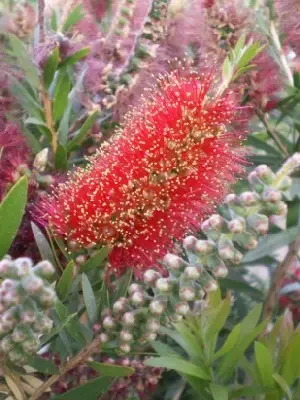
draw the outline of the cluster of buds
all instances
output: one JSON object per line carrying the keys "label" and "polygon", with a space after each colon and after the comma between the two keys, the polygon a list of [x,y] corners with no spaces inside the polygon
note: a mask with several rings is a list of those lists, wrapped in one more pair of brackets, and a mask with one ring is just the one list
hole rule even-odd
{"label": "cluster of buds", "polygon": [[34,266],[30,258],[19,258],[13,261],[10,257],[6,257],[0,263],[0,278],[3,279],[0,285],[0,351],[7,359],[18,364],[25,363],[28,355],[36,353],[39,348],[39,335],[49,333],[52,328],[52,321],[47,315],[48,310],[52,308],[56,298],[55,292],[46,281],[54,274],[54,267],[47,261],[43,261]]}
{"label": "cluster of buds", "polygon": [[[159,368],[148,367],[143,364],[145,360],[138,357],[131,358],[125,357],[113,358],[105,356],[96,356],[87,361],[96,361],[110,365],[116,365],[135,369],[131,376],[122,377],[115,381],[110,387],[107,393],[103,396],[103,400],[123,400],[137,398],[143,400],[149,399],[151,394],[155,389],[162,375],[163,369]],[[82,363],[72,369],[52,386],[52,392],[55,394],[61,394],[66,392],[87,382],[91,379],[95,379],[98,373],[86,363]],[[52,361],[59,367],[61,366],[61,360],[58,354],[45,353],[43,357]],[[48,399],[51,394],[44,394],[43,398]]]}
{"label": "cluster of buds", "polygon": [[219,214],[215,214],[203,222],[201,227],[206,239],[198,239],[193,236],[186,237],[182,243],[186,254],[185,258],[169,253],[164,257],[163,263],[167,271],[164,276],[158,271],[151,269],[146,270],[140,283],[132,283],[129,288],[127,298],[120,298],[113,305],[111,309],[105,309],[102,314],[101,333],[102,342],[106,343],[116,339],[121,353],[129,353],[135,344],[146,344],[156,339],[161,326],[178,321],[193,311],[197,309],[206,292],[215,290],[217,286],[215,279],[225,277],[228,272],[228,265],[241,263],[243,256],[243,249],[247,251],[256,247],[260,236],[266,234],[273,215],[286,217],[287,207],[283,200],[283,191],[288,189],[292,182],[289,176],[300,164],[300,154],[294,154],[275,175],[268,166],[262,165],[258,166],[249,176],[249,183],[252,191],[244,192],[238,196],[234,194],[228,195],[226,199],[227,211],[227,219]]}

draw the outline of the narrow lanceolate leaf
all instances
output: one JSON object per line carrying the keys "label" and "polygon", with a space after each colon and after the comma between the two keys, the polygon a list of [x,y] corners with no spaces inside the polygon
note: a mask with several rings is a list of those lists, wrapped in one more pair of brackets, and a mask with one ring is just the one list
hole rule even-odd
{"label": "narrow lanceolate leaf", "polygon": [[59,74],[55,87],[53,95],[53,118],[55,122],[61,118],[65,111],[67,107],[68,103],[68,96],[70,91],[71,85],[70,79],[68,75],[66,70],[62,70]]}
{"label": "narrow lanceolate leaf", "polygon": [[60,371],[58,369],[51,361],[38,356],[34,356],[27,359],[26,363],[33,368],[38,372],[45,374],[56,374]]}
{"label": "narrow lanceolate leaf", "polygon": [[69,57],[67,58],[59,65],[59,68],[65,67],[70,65],[74,64],[79,61],[83,58],[87,56],[90,50],[89,48],[84,48],[74,53]]}
{"label": "narrow lanceolate leaf", "polygon": [[46,63],[43,74],[43,77],[45,88],[47,91],[52,82],[59,63],[59,49],[57,46],[50,55]]}
{"label": "narrow lanceolate leaf", "polygon": [[0,205],[0,259],[6,254],[10,247],[17,233],[22,220],[23,215],[25,210],[27,199],[28,182],[27,177],[24,176],[13,186],[4,199]]}
{"label": "narrow lanceolate leaf", "polygon": [[72,284],[72,281],[74,269],[74,262],[70,261],[64,271],[56,287],[56,290],[58,295],[61,300],[64,300],[66,297]]}
{"label": "narrow lanceolate leaf", "polygon": [[67,166],[67,152],[66,147],[60,144],[59,143],[55,154],[55,168],[59,170],[66,170]]}
{"label": "narrow lanceolate leaf", "polygon": [[204,370],[197,365],[178,357],[164,356],[165,357],[152,358],[146,361],[145,365],[154,367],[165,368],[177,371],[177,372],[197,377],[204,380],[210,380],[210,378]]}
{"label": "narrow lanceolate leaf", "polygon": [[225,386],[221,386],[216,384],[211,383],[209,387],[214,400],[228,400],[228,390]]}
{"label": "narrow lanceolate leaf", "polygon": [[87,135],[89,131],[96,119],[99,111],[95,111],[88,117],[74,138],[69,142],[67,147],[70,152],[72,150],[83,141]]}
{"label": "narrow lanceolate leaf", "polygon": [[63,394],[53,397],[52,400],[81,400],[85,398],[89,400],[97,400],[102,393],[106,393],[112,382],[112,378],[108,377],[100,377],[80,386],[69,391]]}
{"label": "narrow lanceolate leaf", "polygon": [[255,351],[255,357],[257,366],[260,373],[260,377],[262,382],[264,386],[268,388],[272,388],[274,385],[274,381],[272,376],[274,372],[273,362],[272,359],[272,355],[269,351],[262,343],[258,342],[256,342],[254,347]]}
{"label": "narrow lanceolate leaf", "polygon": [[68,16],[62,28],[62,32],[67,32],[73,25],[77,23],[82,19],[84,15],[83,12],[83,8],[81,4],[80,4],[73,9]]}
{"label": "narrow lanceolate leaf", "polygon": [[300,377],[300,334],[298,331],[290,341],[286,350],[284,354],[284,359],[281,366],[280,375],[286,380],[287,384],[291,386],[295,380]]}
{"label": "narrow lanceolate leaf", "polygon": [[40,253],[43,260],[48,260],[54,265],[56,265],[56,261],[49,243],[42,231],[41,231],[37,225],[32,222],[31,221],[31,225],[34,236],[35,241],[38,247]]}
{"label": "narrow lanceolate leaf", "polygon": [[120,366],[122,365],[115,365],[97,362],[89,362],[88,364],[90,367],[104,376],[116,377],[120,377],[129,376],[133,374],[135,370],[133,369],[135,368]]}
{"label": "narrow lanceolate leaf", "polygon": [[83,295],[84,301],[89,319],[91,323],[95,322],[97,318],[97,309],[95,296],[90,282],[88,278],[85,274],[82,274],[82,285]]}
{"label": "narrow lanceolate leaf", "polygon": [[100,268],[103,264],[104,261],[107,257],[109,253],[109,247],[103,247],[93,255],[86,263],[82,265],[81,270],[81,272],[87,273],[89,271],[95,268]]}

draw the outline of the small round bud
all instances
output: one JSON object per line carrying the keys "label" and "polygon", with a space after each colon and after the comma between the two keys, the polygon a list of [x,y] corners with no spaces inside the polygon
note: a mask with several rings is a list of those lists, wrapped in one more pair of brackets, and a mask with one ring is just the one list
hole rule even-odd
{"label": "small round bud", "polygon": [[275,213],[276,215],[285,216],[287,215],[288,211],[288,209],[287,204],[281,201],[280,203],[279,201],[278,208]]}
{"label": "small round bud", "polygon": [[80,265],[84,264],[87,260],[87,256],[83,254],[79,255],[78,255],[75,260],[77,264],[78,263]]}
{"label": "small round bud", "polygon": [[190,312],[190,308],[188,303],[186,301],[182,301],[182,302],[176,304],[175,307],[175,313],[181,315],[185,316],[186,315]]}
{"label": "small round bud", "polygon": [[194,249],[195,244],[197,240],[197,238],[193,236],[190,235],[190,236],[185,237],[183,241],[183,246],[186,250],[191,251]]}
{"label": "small round bud", "polygon": [[217,284],[215,280],[210,280],[206,285],[204,288],[204,289],[207,293],[216,291],[218,287]]}
{"label": "small round bud", "polygon": [[228,274],[228,270],[226,266],[222,264],[221,265],[217,267],[214,271],[214,273],[215,277],[220,278],[225,278]]}
{"label": "small round bud", "polygon": [[166,307],[164,303],[162,301],[156,300],[154,300],[150,303],[149,308],[150,312],[155,315],[160,315],[164,312]]}
{"label": "small round bud", "polygon": [[150,332],[157,332],[160,328],[160,322],[159,320],[154,318],[150,318],[147,322],[146,325],[146,329]]}
{"label": "small round bud", "polygon": [[10,277],[10,270],[13,269],[14,271],[14,264],[11,260],[5,259],[4,259],[0,261],[0,276],[3,277]]}
{"label": "small round bud", "polygon": [[228,228],[230,231],[231,232],[235,234],[239,234],[245,231],[246,223],[244,219],[245,218],[236,218],[232,220],[228,223]]}
{"label": "small round bud", "polygon": [[184,262],[179,256],[169,253],[164,257],[163,262],[166,267],[171,270],[178,271],[180,270]]}
{"label": "small round bud", "polygon": [[240,202],[238,196],[234,194],[230,194],[225,197],[225,203],[231,206],[232,205],[240,205]]}
{"label": "small round bud", "polygon": [[121,343],[119,347],[120,351],[125,354],[128,354],[131,350],[131,346],[127,343]]}
{"label": "small round bud", "polygon": [[100,339],[103,344],[109,342],[110,338],[108,335],[109,334],[103,333],[100,334]]}
{"label": "small round bud", "polygon": [[43,290],[39,298],[39,302],[45,307],[51,307],[54,303],[56,299],[56,295],[54,291],[50,288],[43,288]]}
{"label": "small round bud", "polygon": [[154,285],[158,278],[159,279],[161,276],[162,275],[158,272],[152,269],[150,269],[144,272],[143,278],[144,282],[150,285]]}
{"label": "small round bud", "polygon": [[106,330],[110,330],[114,328],[116,324],[114,319],[110,316],[106,316],[103,320],[103,326]]}
{"label": "small round bud", "polygon": [[53,325],[53,321],[50,319],[46,317],[42,318],[41,317],[40,321],[37,321],[34,325],[35,330],[41,333],[45,334],[51,332]]}
{"label": "small round bud", "polygon": [[274,203],[278,203],[282,198],[282,193],[277,190],[271,188],[267,188],[262,194],[262,197],[263,201]]}
{"label": "small round bud", "polygon": [[125,326],[131,327],[134,326],[135,322],[135,316],[133,312],[127,312],[123,315],[122,320],[122,324]]}
{"label": "small round bud", "polygon": [[204,255],[212,253],[214,249],[214,245],[213,242],[206,240],[197,240],[197,241],[194,247],[194,251]]}
{"label": "small round bud", "polygon": [[42,279],[33,275],[29,275],[31,276],[26,276],[22,281],[22,285],[24,289],[27,293],[31,295],[35,295],[39,293],[43,290],[44,284]]}
{"label": "small round bud", "polygon": [[15,345],[14,344],[10,337],[7,336],[2,339],[0,343],[0,348],[3,352],[7,354],[7,353],[13,349]]}
{"label": "small round bud", "polygon": [[240,264],[240,262],[241,262],[243,258],[243,254],[237,250],[235,248],[234,253],[234,255],[232,260],[231,260],[233,264],[237,264],[236,265]]}
{"label": "small round bud", "polygon": [[11,350],[13,351],[10,351],[8,355],[9,359],[13,362],[17,362],[21,360],[23,358],[23,354],[20,352],[15,350]]}
{"label": "small round bud", "polygon": [[127,306],[128,302],[129,301],[125,298],[120,298],[120,299],[116,301],[113,305],[113,311],[115,314],[124,312]]}
{"label": "small round bud", "polygon": [[51,263],[49,261],[45,260],[37,264],[34,268],[34,272],[39,276],[45,279],[49,279],[50,278],[54,275],[55,271],[55,269]]}
{"label": "small round bud", "polygon": [[[211,229],[211,225],[210,224],[209,219],[205,220],[201,225],[201,229],[204,233],[208,233]],[[195,239],[197,240],[196,237]]]}
{"label": "small round bud", "polygon": [[225,221],[224,221],[223,217],[222,217],[218,214],[212,214],[209,219],[209,223],[212,228],[216,230],[220,230],[224,225]]}
{"label": "small round bud", "polygon": [[189,266],[185,268],[184,272],[184,276],[188,279],[192,280],[196,280],[199,279],[201,274],[200,273],[199,268],[198,268],[195,266]]}
{"label": "small round bud", "polygon": [[144,334],[142,340],[146,341],[147,342],[152,342],[156,340],[157,336],[157,334],[153,332],[148,332]]}
{"label": "small round bud", "polygon": [[166,293],[170,291],[172,288],[172,284],[171,286],[170,282],[168,278],[161,278],[157,279],[155,286],[158,291],[162,293]]}
{"label": "small round bud", "polygon": [[261,235],[262,235],[268,232],[269,228],[269,221],[267,216],[262,214],[255,214],[257,215],[252,215],[247,218],[247,222],[254,231]]}
{"label": "small round bud", "polygon": [[132,341],[133,339],[133,334],[131,332],[124,330],[123,329],[120,333],[120,338],[122,342],[128,342],[128,343]]}
{"label": "small round bud", "polygon": [[145,297],[144,293],[140,291],[137,291],[133,293],[131,297],[131,302],[135,305],[143,305],[145,301]]}
{"label": "small round bud", "polygon": [[271,170],[267,165],[261,165],[255,168],[255,170],[258,177],[265,183],[270,184],[274,181],[275,177],[274,173]]}
{"label": "small round bud", "polygon": [[251,206],[257,204],[259,200],[259,196],[254,192],[243,192],[239,197],[242,203],[247,206]]}
{"label": "small round bud", "polygon": [[26,257],[22,257],[15,260],[14,263],[17,267],[18,271],[18,275],[20,278],[25,276],[29,274],[33,266],[33,263],[31,259]]}
{"label": "small round bud", "polygon": [[142,286],[136,283],[133,283],[129,286],[128,291],[129,295],[132,295],[134,292],[139,291],[143,291],[143,290]]}
{"label": "small round bud", "polygon": [[20,329],[16,328],[15,328],[12,334],[12,340],[16,343],[20,343],[25,341],[27,337],[24,331]]}
{"label": "small round bud", "polygon": [[180,299],[186,301],[193,301],[195,298],[195,289],[191,287],[185,287],[180,289],[179,294]]}
{"label": "small round bud", "polygon": [[37,340],[31,339],[33,340],[26,340],[22,343],[22,347],[25,352],[34,352],[38,350],[38,348],[39,344]]}

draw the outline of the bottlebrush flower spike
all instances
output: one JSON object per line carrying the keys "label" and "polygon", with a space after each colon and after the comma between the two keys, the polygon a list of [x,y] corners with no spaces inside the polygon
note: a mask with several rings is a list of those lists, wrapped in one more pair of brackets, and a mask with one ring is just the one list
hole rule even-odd
{"label": "bottlebrush flower spike", "polygon": [[68,181],[58,187],[43,206],[48,222],[56,233],[63,234],[67,240],[74,241],[84,247],[92,244],[112,246],[110,260],[113,272],[120,273],[123,268],[134,267],[137,274],[150,265],[159,265],[159,260],[172,246],[173,241],[181,239],[189,231],[197,229],[202,219],[212,212],[228,192],[229,187],[235,180],[235,175],[242,171],[242,153],[239,146],[243,135],[239,132],[235,132],[232,125],[237,122],[237,110],[229,92],[218,98],[214,97],[214,74],[210,72],[197,73],[190,70],[185,72],[183,68],[159,79],[157,86],[149,91],[147,97],[142,99],[142,104],[127,115],[124,127],[113,142],[103,147],[90,161],[90,165],[85,169],[79,168],[70,176]]}

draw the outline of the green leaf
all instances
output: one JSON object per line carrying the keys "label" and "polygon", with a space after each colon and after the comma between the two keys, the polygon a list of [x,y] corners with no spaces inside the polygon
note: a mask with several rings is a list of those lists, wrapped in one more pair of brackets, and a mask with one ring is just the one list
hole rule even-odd
{"label": "green leaf", "polygon": [[58,395],[53,397],[52,400],[82,400],[83,397],[85,397],[89,400],[97,400],[101,393],[106,393],[112,383],[112,379],[109,377],[100,377],[78,387],[70,390],[64,394]]}
{"label": "green leaf", "polygon": [[49,335],[45,335],[41,344],[41,348],[42,347],[48,343],[64,329],[75,317],[78,317],[78,313],[76,312],[77,313],[70,314],[59,326],[54,329],[53,330]]}
{"label": "green leaf", "polygon": [[127,293],[128,289],[129,286],[132,281],[133,270],[131,268],[126,271],[126,273],[115,281],[115,288],[114,292],[112,296],[112,302],[118,301],[117,300],[121,297],[125,297]]}
{"label": "green leaf", "polygon": [[60,63],[59,68],[61,68],[72,65],[79,61],[83,58],[87,56],[90,51],[90,49],[86,47],[87,48],[82,48],[82,49],[74,53],[70,56],[66,58],[63,62]]}
{"label": "green leaf", "polygon": [[23,217],[25,210],[27,199],[28,181],[26,176],[24,176],[12,187],[3,200],[0,205],[0,259],[6,255],[17,233]]}
{"label": "green leaf", "polygon": [[263,344],[259,342],[255,342],[254,348],[255,352],[255,357],[258,369],[259,369],[261,381],[265,387],[270,388],[274,387],[274,381],[272,377],[274,370],[272,358],[272,354],[269,351]]}
{"label": "green leaf", "polygon": [[46,91],[50,86],[52,82],[59,63],[59,49],[57,46],[50,55],[47,60],[43,73],[43,78]]}
{"label": "green leaf", "polygon": [[83,124],[82,126],[75,137],[69,142],[67,147],[68,151],[72,151],[76,146],[82,143],[96,119],[98,114],[98,111],[96,111],[89,115],[89,116]]}
{"label": "green leaf", "polygon": [[45,374],[54,375],[59,373],[59,371],[57,367],[49,360],[42,358],[38,356],[33,356],[35,357],[31,357],[27,358],[26,363],[28,365],[35,369],[37,372]]}
{"label": "green leaf", "polygon": [[43,117],[43,111],[40,105],[24,86],[24,85],[17,81],[16,79],[12,78],[13,83],[12,84],[10,88],[10,89],[12,93],[20,102],[22,106],[29,114],[38,119],[42,119]]}
{"label": "green leaf", "polygon": [[25,120],[25,124],[28,125],[33,125],[37,127],[40,133],[46,137],[49,143],[51,143],[52,137],[52,135],[46,123],[38,118],[30,117]]}
{"label": "green leaf", "polygon": [[156,352],[158,354],[161,356],[179,356],[179,354],[170,346],[164,343],[159,341],[154,341],[156,342],[152,342],[151,345]]}
{"label": "green leaf", "polygon": [[59,170],[66,170],[67,166],[67,153],[66,146],[65,148],[62,144],[58,144],[58,146],[55,155],[55,168]]}
{"label": "green leaf", "polygon": [[227,298],[224,300],[222,302],[215,310],[216,311],[211,321],[209,321],[207,330],[205,333],[207,339],[208,339],[219,332],[223,327],[224,326],[230,312],[231,306],[231,299],[230,295],[227,295]]}
{"label": "green leaf", "polygon": [[245,47],[239,60],[238,59],[237,68],[240,69],[248,65],[250,61],[254,58],[263,50],[264,46],[260,46],[259,42],[254,42],[254,43]]}
{"label": "green leaf", "polygon": [[214,400],[228,400],[228,390],[226,387],[211,383],[209,386],[210,390]]}
{"label": "green leaf", "polygon": [[185,348],[193,348],[193,352],[188,353],[192,361],[196,358],[202,357],[203,353],[203,349],[198,339],[193,333],[189,327],[184,323],[186,322],[181,322],[174,324],[176,330],[179,334],[182,339],[185,343]]}
{"label": "green leaf", "polygon": [[83,273],[82,276],[82,283],[83,297],[89,319],[91,323],[95,322],[97,318],[97,309],[95,297],[92,287],[89,280],[87,276]]}
{"label": "green leaf", "polygon": [[223,63],[222,71],[223,79],[226,82],[230,82],[232,75],[232,66],[229,57],[226,57]]}
{"label": "green leaf", "polygon": [[97,251],[95,255],[94,255],[84,264],[82,266],[80,270],[80,272],[82,272],[86,273],[92,270],[92,269],[101,267],[101,265],[107,257],[110,251],[108,247],[103,247],[98,251]]}
{"label": "green leaf", "polygon": [[257,248],[248,252],[243,259],[243,264],[257,260],[268,255],[270,255],[282,247],[289,244],[295,240],[297,233],[297,228],[293,227],[286,230],[286,231],[274,234],[270,234],[260,240]]}
{"label": "green leaf", "polygon": [[197,377],[204,380],[209,380],[211,379],[208,374],[207,374],[198,366],[190,362],[178,357],[164,356],[165,357],[151,358],[143,363],[146,365],[154,367],[165,368],[189,375]]}
{"label": "green leaf", "polygon": [[63,115],[67,107],[68,103],[68,96],[70,91],[71,85],[70,79],[66,71],[67,70],[63,70],[58,73],[60,74],[59,75],[55,87],[53,95],[53,118],[55,122],[59,120]]}
{"label": "green leaf", "polygon": [[38,89],[40,84],[40,82],[37,68],[35,66],[32,61],[26,48],[22,40],[21,40],[16,36],[12,34],[9,34],[9,43],[14,55],[17,60],[18,66],[23,69],[26,78],[32,87]]}
{"label": "green leaf", "polygon": [[160,329],[160,333],[164,334],[168,336],[176,342],[181,347],[185,350],[185,351],[190,357],[191,359],[194,355],[194,347],[182,337],[179,333],[172,330],[168,328],[162,327]]}
{"label": "green leaf", "polygon": [[288,399],[288,400],[292,400],[293,396],[292,392],[289,386],[283,377],[276,373],[274,373],[272,377],[280,387],[282,390],[286,395]]}
{"label": "green leaf", "polygon": [[245,386],[242,386],[238,388],[232,390],[230,394],[230,399],[237,399],[239,400],[243,398],[248,398],[246,399],[252,398],[257,395],[263,394],[265,393],[265,389],[263,387],[255,385],[249,385]]}
{"label": "green leaf", "polygon": [[241,330],[241,325],[239,324],[237,324],[233,329],[231,333],[228,336],[225,342],[221,348],[215,353],[214,358],[215,359],[219,358],[223,356],[232,350],[235,346],[239,339]]}
{"label": "green leaf", "polygon": [[295,379],[300,377],[300,334],[298,331],[290,341],[284,354],[284,358],[280,370],[280,374],[290,387],[294,383]]}
{"label": "green leaf", "polygon": [[88,365],[93,369],[101,374],[101,375],[111,377],[123,377],[132,375],[135,371],[134,368],[121,366],[122,365],[114,365],[105,363],[95,362],[88,362]]}
{"label": "green leaf", "polygon": [[82,19],[84,15],[83,10],[83,6],[80,4],[73,9],[68,16],[62,28],[62,31],[63,33],[68,31],[73,25],[77,23]]}
{"label": "green leaf", "polygon": [[35,241],[38,247],[40,253],[43,260],[47,260],[51,262],[55,267],[56,265],[56,261],[54,256],[52,252],[51,246],[50,246],[48,241],[38,226],[31,222],[31,225],[34,236]]}
{"label": "green leaf", "polygon": [[70,261],[64,271],[60,279],[57,284],[56,289],[59,298],[63,301],[66,297],[67,296],[72,284],[73,275],[74,271],[74,262]]}

